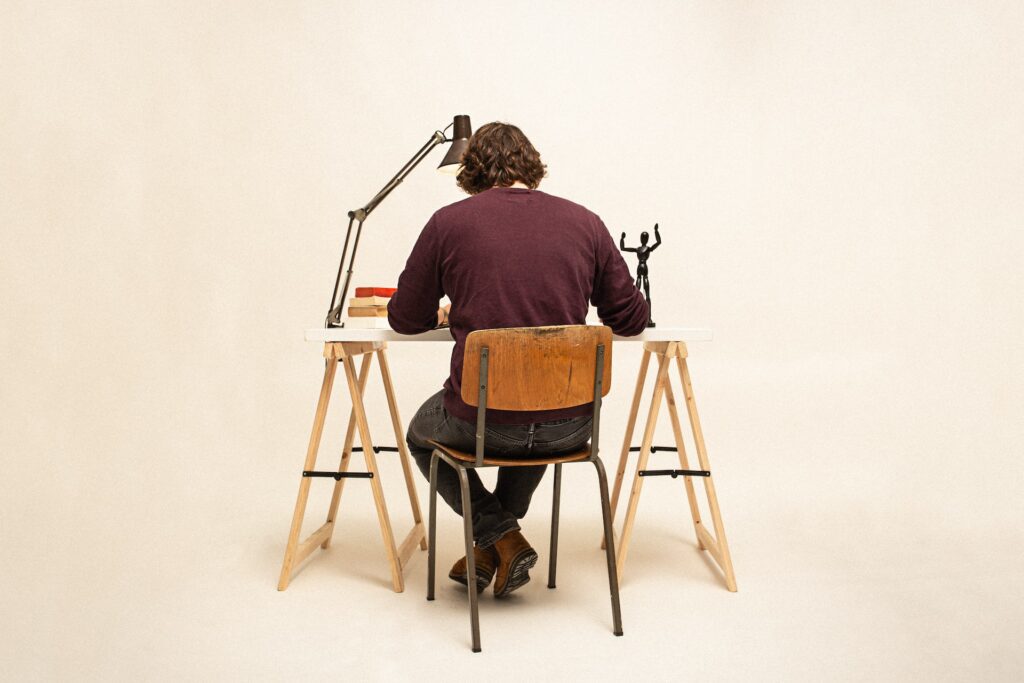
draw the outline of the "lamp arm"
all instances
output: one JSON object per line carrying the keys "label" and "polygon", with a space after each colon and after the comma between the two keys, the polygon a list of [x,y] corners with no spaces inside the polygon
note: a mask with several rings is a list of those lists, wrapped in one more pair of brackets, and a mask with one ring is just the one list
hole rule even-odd
{"label": "lamp arm", "polygon": [[361,221],[373,211],[388,194],[395,189],[416,166],[427,156],[434,147],[448,141],[441,131],[435,131],[432,137],[396,175],[361,209],[349,213],[350,217],[354,216]]}
{"label": "lamp arm", "polygon": [[[353,271],[353,266],[363,223],[367,217],[435,147],[449,141],[441,131],[435,131],[431,138],[367,204],[359,209],[348,212],[349,222],[331,302],[325,323],[326,327],[339,326]],[[355,238],[347,269],[343,286],[339,297],[338,287],[344,267],[353,225],[358,220]]]}
{"label": "lamp arm", "polygon": [[[325,327],[332,327],[340,324],[341,311],[343,311],[344,297],[347,293],[349,282],[349,277],[346,277],[344,290],[345,290],[340,303],[337,302],[338,290],[344,266],[345,257],[347,253],[354,220],[354,215],[352,211],[349,214],[349,221],[342,254],[334,287],[332,291],[332,298],[328,314],[325,323]],[[349,276],[351,273],[351,266],[350,264]]]}

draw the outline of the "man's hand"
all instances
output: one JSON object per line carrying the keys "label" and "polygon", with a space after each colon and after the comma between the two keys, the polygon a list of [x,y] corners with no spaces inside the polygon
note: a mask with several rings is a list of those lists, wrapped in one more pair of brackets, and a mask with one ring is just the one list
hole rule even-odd
{"label": "man's hand", "polygon": [[438,309],[437,327],[439,327],[443,325],[448,323],[448,317],[450,312],[451,304],[445,306]]}

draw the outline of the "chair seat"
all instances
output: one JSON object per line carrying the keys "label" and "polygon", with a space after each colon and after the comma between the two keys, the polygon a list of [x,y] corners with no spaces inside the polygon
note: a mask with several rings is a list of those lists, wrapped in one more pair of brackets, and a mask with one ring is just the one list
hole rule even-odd
{"label": "chair seat", "polygon": [[[580,450],[569,454],[535,458],[520,458],[516,459],[484,456],[483,465],[502,466],[529,466],[553,464],[560,464],[587,460],[590,456],[590,448],[588,444]],[[467,453],[432,440],[427,440],[430,444],[450,457],[463,462],[472,463],[476,460],[475,454]]]}

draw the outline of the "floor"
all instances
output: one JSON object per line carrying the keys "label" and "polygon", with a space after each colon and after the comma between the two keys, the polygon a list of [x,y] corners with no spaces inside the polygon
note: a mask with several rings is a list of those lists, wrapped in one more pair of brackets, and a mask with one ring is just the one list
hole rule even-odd
{"label": "floor", "polygon": [[[808,513],[807,501],[774,497],[770,507],[726,473],[716,476],[739,585],[738,593],[728,593],[715,566],[696,548],[681,481],[664,478],[647,482],[622,585],[623,637],[613,637],[595,476],[590,468],[568,466],[565,470],[558,588],[546,588],[547,533],[550,505],[550,474],[541,485],[523,529],[542,555],[530,584],[501,602],[486,593],[481,601],[482,654],[471,654],[466,595],[446,578],[448,567],[460,554],[460,522],[446,507],[439,510],[439,588],[436,602],[425,601],[426,553],[416,552],[409,566],[405,593],[392,593],[369,488],[350,480],[341,505],[341,517],[332,549],[312,555],[285,592],[275,590],[294,494],[294,483],[225,493],[200,486],[181,512],[209,511],[208,525],[181,525],[172,510],[157,505],[123,527],[127,533],[143,518],[150,534],[127,537],[109,529],[109,556],[67,557],[87,545],[71,537],[29,567],[45,574],[61,558],[82,563],[76,577],[42,594],[30,586],[3,597],[9,614],[21,615],[9,639],[3,679],[144,680],[391,680],[462,680],[486,670],[487,680],[618,680],[629,677],[651,680],[1020,680],[1024,658],[1018,635],[1022,622],[1019,529],[990,534],[948,528],[932,534],[920,519],[886,519],[877,509],[849,499]],[[396,535],[403,536],[411,521],[394,461],[383,464]],[[326,507],[330,480],[312,495],[306,532],[318,525]],[[426,485],[419,481],[424,510]]]}

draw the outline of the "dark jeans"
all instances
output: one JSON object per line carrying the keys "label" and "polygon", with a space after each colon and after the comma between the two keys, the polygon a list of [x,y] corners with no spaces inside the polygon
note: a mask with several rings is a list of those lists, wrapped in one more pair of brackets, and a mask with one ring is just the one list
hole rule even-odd
{"label": "dark jeans", "polygon": [[[546,465],[534,466],[499,467],[496,487],[493,493],[487,490],[474,468],[467,470],[473,516],[473,535],[478,547],[489,547],[508,531],[521,529],[517,521],[526,515],[531,499],[545,472]],[[485,434],[485,451],[488,456],[525,459],[573,452],[587,443],[591,435],[592,417],[585,416],[545,422],[521,425],[488,425]],[[429,477],[432,448],[427,438],[471,454],[475,452],[475,425],[448,414],[443,405],[441,391],[431,397],[423,404],[410,423],[407,435],[407,442],[411,453],[424,475]],[[455,470],[443,460],[439,460],[437,478],[438,493],[452,509],[461,515],[461,497],[458,476]]]}

